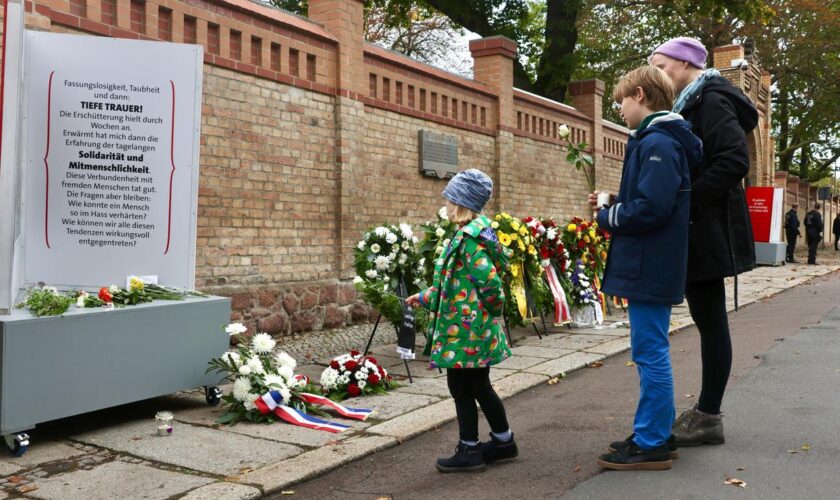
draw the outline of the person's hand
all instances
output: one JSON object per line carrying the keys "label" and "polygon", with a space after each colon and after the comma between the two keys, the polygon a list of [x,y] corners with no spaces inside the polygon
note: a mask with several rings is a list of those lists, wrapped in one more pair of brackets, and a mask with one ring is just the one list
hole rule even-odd
{"label": "person's hand", "polygon": [[419,308],[421,305],[419,297],[419,293],[410,296],[406,299],[406,303],[410,306],[414,308]]}
{"label": "person's hand", "polygon": [[[588,200],[589,205],[593,208],[594,213],[596,214],[604,207],[598,204],[598,195],[605,193],[601,191],[595,191],[589,195]],[[609,198],[608,205],[613,205],[615,202],[615,195],[610,193]]]}

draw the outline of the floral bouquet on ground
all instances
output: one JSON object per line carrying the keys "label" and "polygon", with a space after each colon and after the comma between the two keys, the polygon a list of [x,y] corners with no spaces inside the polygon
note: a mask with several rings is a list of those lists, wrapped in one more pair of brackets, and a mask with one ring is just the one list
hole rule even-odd
{"label": "floral bouquet on ground", "polygon": [[448,246],[451,240],[457,232],[457,225],[451,222],[448,218],[446,207],[441,207],[437,213],[437,217],[435,221],[430,221],[420,227],[425,235],[420,245],[420,252],[425,263],[429,263],[425,267],[425,273],[424,277],[427,283],[431,283],[434,272],[434,263]]}
{"label": "floral bouquet on ground", "polygon": [[570,295],[573,308],[572,316],[572,320],[575,325],[584,327],[602,323],[603,321],[603,313],[601,299],[601,295],[587,272],[587,266],[579,259],[567,273],[567,277],[571,285],[571,290]]}
{"label": "floral bouquet on ground", "polygon": [[22,308],[26,307],[36,317],[45,316],[60,315],[67,311],[70,306],[73,302],[73,297],[69,294],[63,292],[59,292],[55,287],[48,286],[41,284],[30,289],[24,301],[15,307]]}
{"label": "floral bouquet on ground", "polygon": [[584,265],[588,276],[594,281],[602,277],[606,264],[608,243],[610,238],[609,233],[600,228],[595,221],[585,221],[579,218],[573,218],[562,231],[561,241],[569,253],[570,259],[574,262],[579,262]]}
{"label": "floral bouquet on ground", "polygon": [[[407,297],[424,289],[426,285],[424,277],[426,261],[417,251],[417,240],[410,225],[403,223],[398,226],[390,225],[378,226],[366,232],[354,251],[356,276],[354,280],[355,287],[369,304],[375,308],[387,319],[396,325],[403,320],[402,302],[397,294],[401,281],[405,284]],[[418,331],[425,325],[425,315],[417,315]]]}
{"label": "floral bouquet on ground", "polygon": [[554,219],[546,218],[541,220],[530,217],[522,219],[531,230],[534,236],[540,260],[540,265],[544,272],[543,276],[548,285],[553,301],[553,322],[556,327],[568,323],[571,319],[571,310],[569,305],[571,285],[566,276],[569,255],[561,241],[560,232]]}
{"label": "floral bouquet on ground", "polygon": [[350,397],[373,394],[383,394],[397,386],[385,369],[379,365],[376,359],[370,356],[363,356],[356,350],[349,353],[335,357],[330,363],[329,367],[325,368],[321,375],[320,380],[323,392],[332,400],[341,401]]}
{"label": "floral bouquet on ground", "polygon": [[[510,261],[510,269],[503,276],[505,296],[505,314],[510,326],[524,326],[533,319],[533,314],[548,311],[553,304],[551,294],[542,276],[543,271],[537,251],[534,234],[526,223],[503,212],[495,215],[491,224]],[[528,303],[529,297],[535,309],[529,312]]]}
{"label": "floral bouquet on ground", "polygon": [[225,374],[226,379],[233,381],[233,392],[222,397],[227,406],[227,411],[216,423],[232,425],[242,420],[260,423],[269,423],[282,420],[296,426],[336,433],[347,430],[349,426],[316,418],[312,414],[327,416],[318,406],[323,406],[336,412],[342,417],[363,420],[371,414],[370,410],[345,407],[319,394],[319,390],[303,375],[295,374],[296,362],[288,353],[275,351],[276,341],[267,333],[258,333],[249,340],[242,336],[248,328],[238,322],[227,326],[225,330],[237,339],[238,347],[209,362],[208,372],[214,371]]}

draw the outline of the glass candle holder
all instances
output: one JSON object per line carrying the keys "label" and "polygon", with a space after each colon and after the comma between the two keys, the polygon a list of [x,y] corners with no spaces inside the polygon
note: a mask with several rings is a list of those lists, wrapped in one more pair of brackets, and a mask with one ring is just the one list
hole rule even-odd
{"label": "glass candle holder", "polygon": [[172,424],[174,418],[172,413],[168,411],[159,411],[155,416],[156,423],[157,429],[157,434],[161,436],[167,436],[172,434],[173,428]]}

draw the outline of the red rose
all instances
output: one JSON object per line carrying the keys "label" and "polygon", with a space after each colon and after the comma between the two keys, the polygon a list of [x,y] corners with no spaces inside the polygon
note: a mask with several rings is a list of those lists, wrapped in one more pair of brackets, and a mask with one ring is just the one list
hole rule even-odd
{"label": "red rose", "polygon": [[351,371],[355,369],[358,365],[359,364],[355,361],[352,360],[347,362],[344,364],[346,370]]}
{"label": "red rose", "polygon": [[368,382],[372,384],[376,384],[380,382],[380,378],[379,376],[375,374],[371,374],[368,378]]}
{"label": "red rose", "polygon": [[357,396],[361,394],[361,390],[359,388],[357,384],[353,383],[354,384],[349,384],[348,389],[348,394],[351,396]]}
{"label": "red rose", "polygon": [[580,226],[580,230],[583,231],[587,230],[589,226],[587,223],[581,223]]}
{"label": "red rose", "polygon": [[330,368],[335,369],[333,370],[338,370],[340,367],[339,363],[335,360],[332,360],[330,364]]}
{"label": "red rose", "polygon": [[586,247],[586,243],[582,240],[580,240],[577,245],[578,247],[578,249],[582,250]]}
{"label": "red rose", "polygon": [[546,259],[550,257],[549,251],[547,247],[541,247],[540,250],[540,254],[543,259]]}
{"label": "red rose", "polygon": [[354,350],[350,352],[350,355],[354,357],[359,356],[360,352],[356,350]]}
{"label": "red rose", "polygon": [[98,296],[100,300],[107,303],[111,303],[113,299],[112,295],[107,287],[102,287],[99,291]]}
{"label": "red rose", "polygon": [[378,361],[373,357],[369,356],[368,358],[367,356],[367,360],[376,365],[378,365]]}
{"label": "red rose", "polygon": [[384,377],[385,376],[385,372],[383,368],[381,366],[377,366],[380,377]]}

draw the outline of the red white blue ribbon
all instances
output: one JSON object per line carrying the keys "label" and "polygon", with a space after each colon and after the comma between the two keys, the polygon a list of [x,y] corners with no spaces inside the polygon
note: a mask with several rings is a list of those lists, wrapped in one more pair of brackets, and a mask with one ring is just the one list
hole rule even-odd
{"label": "red white blue ribbon", "polygon": [[563,325],[569,323],[571,319],[571,315],[570,308],[567,301],[565,292],[553,266],[550,264],[544,267],[549,286],[555,303],[554,322],[555,326]]}
{"label": "red white blue ribbon", "polygon": [[311,404],[315,404],[328,407],[334,410],[343,417],[365,421],[373,412],[372,410],[366,409],[349,408],[342,405],[325,397],[309,393],[301,393],[300,398],[304,401]]}
{"label": "red white blue ribbon", "polygon": [[321,430],[334,433],[338,433],[348,429],[347,425],[326,421],[310,415],[304,414],[293,408],[283,404],[283,399],[280,393],[276,390],[272,390],[256,399],[254,402],[258,410],[263,414],[273,413],[283,420],[291,424],[316,430]]}

